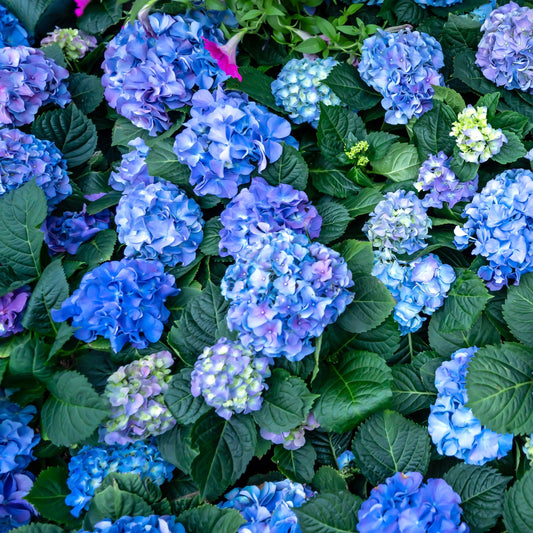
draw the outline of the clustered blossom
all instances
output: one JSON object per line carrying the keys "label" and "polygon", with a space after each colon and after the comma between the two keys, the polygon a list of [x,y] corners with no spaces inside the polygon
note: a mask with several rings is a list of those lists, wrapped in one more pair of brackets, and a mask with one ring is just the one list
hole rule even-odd
{"label": "clustered blossom", "polygon": [[208,405],[214,407],[217,414],[228,420],[235,413],[247,414],[260,409],[262,404],[262,392],[269,388],[265,381],[271,374],[269,367],[271,360],[246,348],[236,341],[232,341],[222,337],[214,346],[205,348],[195,364],[191,376],[191,392],[194,397],[202,396]]}
{"label": "clustered blossom", "polygon": [[100,438],[108,444],[126,444],[162,434],[172,428],[176,422],[165,403],[163,395],[168,388],[168,384],[171,378],[170,369],[174,361],[169,351],[162,351],[144,357],[120,368],[108,377],[105,394],[111,406],[111,414],[100,429]]}
{"label": "clustered blossom", "polygon": [[36,184],[42,188],[47,199],[50,211],[60,202],[72,193],[72,189],[67,172],[67,166],[62,154],[53,143],[47,140],[41,140],[30,134],[24,133],[17,129],[1,128],[0,133],[0,196],[14,189],[18,188],[30,180],[35,179]]}
{"label": "clustered blossom", "polygon": [[322,220],[316,209],[309,201],[305,192],[300,191],[287,184],[281,184],[275,187],[268,184],[261,178],[257,177],[253,179],[249,188],[242,189],[239,193],[226,207],[221,216],[221,222],[224,228],[220,230],[220,240],[219,245],[220,255],[224,257],[230,255],[235,257],[250,244],[262,238],[263,234],[277,232],[286,227],[296,233],[307,234],[311,239],[319,237]]}
{"label": "clustered blossom", "polygon": [[89,52],[93,50],[97,47],[97,39],[93,36],[86,33],[78,29],[62,28],[64,29],[56,28],[53,32],[49,32],[47,36],[41,40],[41,46],[53,44],[59,45],[67,59],[75,61],[84,57]]}
{"label": "clustered blossom", "polygon": [[[491,0],[491,1],[471,11],[469,14],[472,18],[482,24],[484,23],[491,13],[496,7],[496,0]],[[462,16],[468,16],[467,14]]]}
{"label": "clustered blossom", "polygon": [[270,112],[263,106],[249,101],[246,94],[238,92],[225,92],[220,88],[213,94],[206,90],[197,91],[192,98],[191,118],[184,124],[184,129],[175,137],[174,150],[179,160],[191,169],[190,184],[194,186],[194,192],[200,196],[211,194],[225,198],[231,198],[236,195],[238,186],[248,182],[252,171],[258,169],[261,173],[268,164],[277,161],[281,155],[283,141],[293,145],[297,142],[290,136],[291,127],[288,121]]}
{"label": "clustered blossom", "polygon": [[355,458],[354,454],[349,450],[345,450],[341,455],[337,457],[337,465],[339,469],[340,470],[341,470],[349,466],[350,464]]}
{"label": "clustered blossom", "polygon": [[452,129],[449,135],[456,137],[456,144],[459,149],[459,155],[466,161],[472,163],[482,163],[488,160],[493,156],[499,153],[503,145],[507,140],[501,129],[495,129],[487,122],[487,106],[474,107],[469,104],[458,116],[458,120],[452,124]]}
{"label": "clustered blossom", "polygon": [[327,325],[334,322],[352,300],[354,294],[347,289],[353,285],[352,277],[346,263],[339,253],[319,243],[311,243],[305,235],[297,234],[286,228],[275,233],[267,233],[241,251],[234,264],[228,268],[221,284],[222,294],[231,301],[227,317],[228,326],[239,333],[239,339],[244,346],[255,349],[270,357],[286,356],[290,361],[296,361],[313,352],[312,339],[321,335]]}
{"label": "clustered blossom", "polygon": [[168,266],[187,265],[194,261],[197,250],[203,238],[203,228],[204,222],[201,209],[195,200],[189,198],[181,188],[165,179],[151,184],[139,183],[135,186],[127,189],[117,205],[115,220],[117,226],[118,240],[126,245],[124,252],[125,256],[146,259],[155,259]]}
{"label": "clustered blossom", "polygon": [[24,46],[0,48],[0,86],[2,90],[0,94],[0,125],[18,126],[31,123],[40,107],[49,104],[56,104],[63,107],[72,100],[65,81],[69,75],[67,70],[57,64],[40,50]]}
{"label": "clustered blossom", "polygon": [[386,110],[385,121],[390,124],[406,124],[410,118],[420,116],[433,107],[432,99],[434,92],[432,85],[443,85],[443,76],[437,71],[444,66],[444,59],[440,43],[429,35],[423,32],[404,30],[397,33],[389,33],[378,28],[376,34],[366,39],[363,44],[361,60],[358,67],[360,75],[365,82],[383,95],[382,106]]}
{"label": "clustered blossom", "polygon": [[458,249],[465,249],[471,242],[475,244],[471,254],[485,256],[489,264],[479,268],[478,275],[487,282],[487,287],[492,290],[498,290],[513,280],[518,285],[521,274],[533,271],[533,221],[532,216],[533,190],[533,172],[523,169],[512,169],[503,172],[487,183],[480,193],[476,194],[471,203],[466,206],[462,216],[468,219],[462,228],[456,226],[454,242]]}
{"label": "clustered blossom", "polygon": [[239,528],[238,533],[301,533],[297,518],[292,509],[299,507],[316,494],[306,486],[291,481],[287,479],[279,482],[265,482],[261,487],[253,485],[241,489],[237,487],[225,495],[226,501],[219,503],[219,507],[224,508],[236,509],[247,522]]}
{"label": "clustered blossom", "polygon": [[307,58],[297,59],[292,59],[284,65],[276,80],[270,85],[277,105],[283,107],[295,124],[310,123],[313,127],[317,127],[320,115],[320,102],[329,106],[340,105],[341,101],[329,87],[321,82],[328,77],[333,67],[339,63],[330,57],[323,59],[311,59]]}
{"label": "clustered blossom", "polygon": [[446,7],[454,5],[458,3],[460,3],[464,0],[413,0],[418,4],[423,6],[440,7]]}
{"label": "clustered blossom", "polygon": [[526,437],[524,446],[522,448],[531,466],[533,466],[533,434],[532,434],[527,437]]}
{"label": "clustered blossom", "polygon": [[27,501],[24,498],[30,491],[33,485],[33,475],[28,472],[11,472],[4,474],[0,474],[0,533],[6,533],[29,523],[31,519],[37,515],[35,508]]}
{"label": "clustered blossom", "polygon": [[533,44],[533,9],[526,7],[521,7],[514,2],[510,2],[492,11],[481,27],[483,35],[479,43],[476,55],[476,62],[485,77],[496,84],[510,90],[517,89],[533,94],[533,65],[531,61],[531,48]]}
{"label": "clustered blossom", "polygon": [[62,303],[61,309],[53,309],[51,313],[54,320],[60,323],[72,317],[72,326],[78,328],[74,333],[75,337],[87,343],[94,341],[99,334],[110,340],[112,349],[118,353],[128,341],[136,348],[144,348],[160,339],[164,325],[170,314],[164,303],[168,296],[176,295],[179,291],[175,287],[175,277],[164,272],[164,266],[156,261],[147,261],[139,259],[124,259],[120,261],[105,262],[84,275],[78,289]]}
{"label": "clustered blossom", "polygon": [[82,530],[78,533],[186,533],[183,525],[177,522],[175,517],[166,515],[162,516],[155,515],[151,515],[146,517],[142,516],[130,517],[132,516],[123,516],[114,522],[106,519],[99,522],[94,525],[94,529],[90,531]]}
{"label": "clustered blossom", "polygon": [[0,47],[29,46],[29,34],[14,15],[9,12],[4,6],[0,5]]}
{"label": "clustered blossom", "polygon": [[437,389],[437,398],[435,404],[431,406],[431,412],[428,419],[428,430],[439,454],[463,459],[468,464],[482,465],[494,459],[499,459],[506,455],[512,449],[513,441],[513,434],[499,434],[481,425],[480,421],[475,417],[471,409],[465,406],[468,400],[466,385],[466,378],[468,362],[478,349],[475,347],[465,349],[461,349],[453,353],[450,361],[444,361],[435,373],[435,385]]}
{"label": "clustered blossom", "polygon": [[371,490],[370,496],[361,506],[358,512],[358,519],[357,530],[361,533],[400,533],[414,531],[437,533],[469,533],[469,528],[461,519],[462,510],[460,506],[461,498],[443,479],[430,479],[422,485],[423,475],[417,472],[398,472],[381,484]]}
{"label": "clustered blossom", "polygon": [[139,136],[127,144],[135,149],[123,155],[119,166],[116,171],[111,172],[109,179],[109,185],[115,190],[121,192],[138,185],[150,185],[156,180],[149,173],[146,158],[149,152],[149,148]]}
{"label": "clustered blossom", "polygon": [[106,476],[112,472],[137,474],[144,479],[148,479],[158,486],[171,479],[174,466],[164,460],[155,444],[140,441],[128,445],[90,446],[85,446],[75,455],[71,459],[68,466],[69,472],[67,484],[71,492],[65,497],[65,503],[73,508],[70,512],[78,518],[82,511],[88,509],[90,501]]}
{"label": "clustered blossom", "polygon": [[[452,267],[442,263],[438,257],[432,254],[428,254],[409,263],[400,262],[396,260],[385,261],[377,260],[371,273],[385,284],[396,301],[393,314],[395,321],[399,324],[401,333],[405,334],[417,331],[429,315],[433,314],[438,308],[442,306],[450,288],[456,277]],[[421,316],[423,312],[426,316]]]}
{"label": "clustered blossom", "polygon": [[266,431],[261,427],[260,433],[263,438],[272,442],[275,444],[282,444],[285,449],[290,450],[296,450],[304,446],[306,441],[305,438],[305,431],[311,431],[320,427],[320,425],[314,416],[312,412],[307,416],[305,421],[298,427],[292,430],[278,434]]}
{"label": "clustered blossom", "polygon": [[19,332],[23,331],[21,320],[28,301],[30,297],[29,287],[25,286],[17,289],[0,297],[0,338],[7,337]]}
{"label": "clustered blossom", "polygon": [[422,200],[422,205],[426,208],[432,207],[437,208],[442,208],[444,202],[448,203],[449,207],[453,208],[455,204],[461,201],[470,200],[476,192],[478,187],[478,176],[471,180],[464,182],[459,181],[455,174],[450,167],[451,157],[448,157],[444,152],[440,151],[437,155],[429,155],[427,160],[423,162],[419,171],[418,179],[414,186],[418,191],[426,191],[428,192]]}
{"label": "clustered blossom", "polygon": [[140,20],[126,24],[107,46],[102,67],[104,71],[102,82],[105,88],[105,96],[110,106],[137,126],[147,130],[154,136],[170,127],[171,123],[167,110],[174,110],[190,104],[195,89],[210,89],[227,78],[205,47],[203,38],[207,37],[212,41],[220,42],[223,38],[221,31],[215,27],[217,20],[206,16],[199,12],[194,12],[187,15],[172,16],[161,13],[151,14],[142,24]]}

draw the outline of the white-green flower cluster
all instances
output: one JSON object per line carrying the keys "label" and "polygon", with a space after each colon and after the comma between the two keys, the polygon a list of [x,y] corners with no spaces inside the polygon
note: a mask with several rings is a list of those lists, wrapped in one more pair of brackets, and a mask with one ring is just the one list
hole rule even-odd
{"label": "white-green flower cluster", "polygon": [[97,47],[97,41],[95,37],[77,29],[64,28],[62,29],[57,28],[52,32],[48,33],[46,37],[42,39],[41,46],[53,44],[58,44],[61,48],[65,57],[69,60],[75,60],[83,58],[89,52],[93,50]]}
{"label": "white-green flower cluster", "polygon": [[531,466],[533,466],[533,434],[527,437],[526,438],[525,443],[522,449],[523,449],[524,452],[528,461],[529,461]]}

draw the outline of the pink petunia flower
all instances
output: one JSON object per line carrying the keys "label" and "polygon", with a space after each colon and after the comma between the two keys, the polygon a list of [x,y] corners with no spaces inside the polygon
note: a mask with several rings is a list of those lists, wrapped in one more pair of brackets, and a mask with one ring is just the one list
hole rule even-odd
{"label": "pink petunia flower", "polygon": [[206,49],[217,62],[219,67],[227,74],[234,78],[236,78],[241,82],[243,77],[239,74],[236,62],[236,52],[237,46],[243,35],[243,33],[238,33],[231,38],[225,45],[220,45],[203,37]]}
{"label": "pink petunia flower", "polygon": [[92,0],[75,0],[76,8],[74,12],[77,17],[81,17],[86,7],[90,2]]}

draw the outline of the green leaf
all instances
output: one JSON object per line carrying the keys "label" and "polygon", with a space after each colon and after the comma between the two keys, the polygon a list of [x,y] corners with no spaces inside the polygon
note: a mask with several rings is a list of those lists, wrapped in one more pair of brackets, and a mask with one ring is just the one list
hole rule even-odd
{"label": "green leaf", "polygon": [[63,0],[3,0],[2,4],[16,17],[30,34],[34,33],[40,19],[45,15],[48,10],[54,10],[54,4],[63,4]]}
{"label": "green leaf", "polygon": [[165,460],[176,466],[184,473],[190,475],[191,467],[194,458],[198,455],[198,451],[192,447],[191,438],[191,434],[192,426],[177,426],[158,437],[158,448]]}
{"label": "green leaf", "polygon": [[[63,52],[62,48],[56,43],[51,43],[51,44],[39,47],[44,52],[46,56],[54,61],[58,65],[64,68],[67,68],[67,64]],[[70,77],[69,78],[69,92],[71,92]]]}
{"label": "green leaf", "polygon": [[503,316],[512,334],[521,342],[529,346],[533,346],[533,273],[528,273],[521,276],[519,285],[513,285],[509,287],[506,300],[503,306]]}
{"label": "green leaf", "polygon": [[93,112],[103,100],[104,94],[104,88],[102,85],[101,80],[98,76],[81,73],[72,73],[69,77],[69,92],[71,93],[73,101],[82,112],[87,114]]}
{"label": "green leaf", "polygon": [[371,163],[377,160],[380,160],[386,156],[391,146],[395,143],[399,136],[386,132],[378,131],[374,131],[369,133],[366,139],[369,145],[367,155]]}
{"label": "green leaf", "polygon": [[118,23],[122,16],[122,2],[119,0],[103,0],[100,2],[92,2],[85,8],[83,16],[78,19],[78,27],[85,32],[95,35],[100,35],[111,26]]}
{"label": "green leaf", "polygon": [[121,116],[117,116],[112,132],[112,146],[121,146],[126,147],[129,152],[132,148],[127,144],[135,138],[140,137],[146,142],[154,138],[149,135],[148,131],[137,127],[128,119]]}
{"label": "green leaf", "polygon": [[387,177],[396,182],[400,182],[408,180],[413,180],[417,178],[421,163],[416,146],[405,143],[395,143],[389,149],[386,156],[379,160],[374,161],[372,164],[373,169],[376,173]]}
{"label": "green leaf", "polygon": [[180,186],[189,185],[190,170],[187,166],[179,162],[177,157],[173,150],[173,139],[165,139],[159,141],[152,146],[147,156],[146,161],[150,175],[160,177]]}
{"label": "green leaf", "polygon": [[272,186],[276,186],[283,183],[290,185],[296,189],[304,190],[307,184],[309,170],[305,161],[297,149],[284,143],[282,155],[277,161],[268,164],[260,175],[263,178]]}
{"label": "green leaf", "polygon": [[321,493],[331,492],[336,493],[339,491],[347,490],[347,485],[345,480],[338,470],[326,465],[320,467],[314,476],[312,482],[313,487]]}
{"label": "green leaf", "polygon": [[75,330],[76,329],[66,322],[62,322],[59,326],[52,345],[50,348],[49,358],[53,357],[57,353],[61,350],[66,343],[72,336]]}
{"label": "green leaf", "polygon": [[318,37],[311,37],[303,41],[294,47],[295,51],[305,54],[314,54],[318,53],[327,48],[327,43],[322,38],[317,36]]}
{"label": "green leaf", "polygon": [[384,322],[375,328],[357,335],[355,339],[350,343],[350,347],[355,350],[368,351],[376,353],[388,360],[392,357],[399,348],[401,335],[397,324],[391,315]]}
{"label": "green leaf", "polygon": [[64,529],[54,525],[50,524],[35,523],[31,524],[17,528],[17,533],[64,533]]}
{"label": "green leaf", "polygon": [[[461,50],[454,58],[454,77],[458,78],[469,87],[479,94],[484,94],[491,93],[497,90],[496,86],[485,78],[475,63],[475,52],[472,50]],[[479,39],[479,32],[476,37],[476,44]]]}
{"label": "green leaf", "polygon": [[317,456],[316,452],[310,442],[306,442],[304,446],[295,450],[287,450],[281,445],[275,446],[272,460],[277,466],[279,470],[283,475],[296,482],[303,483],[310,482],[314,475],[314,466]]}
{"label": "green leaf", "polygon": [[365,477],[374,485],[384,482],[389,477],[398,472],[416,471],[425,474],[429,465],[431,447],[429,435],[427,429],[405,418],[401,415],[393,411],[386,410],[372,416],[359,427],[352,443],[352,450],[354,454],[356,463]]}
{"label": "green leaf", "polygon": [[204,234],[203,239],[200,245],[200,250],[204,255],[218,256],[219,254],[220,230],[224,229],[219,217],[214,217],[206,222],[204,228]]}
{"label": "green leaf", "polygon": [[492,159],[497,162],[504,165],[507,164],[512,163],[525,156],[527,152],[526,148],[524,146],[516,134],[511,131],[504,130],[503,132],[507,139],[507,143],[504,143],[499,153],[493,156]]}
{"label": "green leaf", "polygon": [[97,492],[103,491],[106,487],[113,486],[122,491],[133,494],[142,498],[149,506],[156,507],[163,502],[168,503],[163,499],[161,489],[148,478],[142,478],[137,474],[127,473],[112,472],[106,476],[97,490]]}
{"label": "green leaf", "polygon": [[533,360],[529,349],[519,344],[507,342],[503,344],[484,347],[477,351],[469,363],[466,383],[469,400],[467,406],[471,408],[475,416],[488,428],[499,433],[507,433],[524,434],[533,432]]}
{"label": "green leaf", "polygon": [[419,156],[422,161],[432,154],[436,154],[440,151],[447,153],[451,153],[455,145],[455,138],[450,136],[453,121],[456,120],[456,116],[451,107],[443,103],[435,101],[432,109],[422,115],[415,123],[413,129],[417,143]]}
{"label": "green leaf", "polygon": [[490,122],[491,126],[515,133],[520,138],[522,138],[530,120],[522,114],[512,111],[505,111],[501,113],[498,113]]}
{"label": "green leaf", "polygon": [[376,206],[383,198],[383,194],[376,189],[364,188],[356,195],[354,195],[341,202],[347,208],[349,215],[353,218],[361,215],[365,215],[373,211]]}
{"label": "green leaf", "polygon": [[505,525],[509,533],[523,533],[527,531],[533,531],[533,503],[531,497],[533,489],[533,470],[528,470],[520,480],[516,481],[512,487],[506,492],[504,501],[503,520]]}
{"label": "green leaf", "polygon": [[317,211],[322,218],[322,223],[319,240],[323,243],[327,244],[337,239],[343,235],[346,230],[351,218],[346,208],[338,202],[328,197],[325,197],[320,200],[316,206]]}
{"label": "green leaf", "polygon": [[361,421],[373,412],[387,405],[392,395],[391,390],[392,375],[390,369],[382,358],[375,353],[353,351],[341,356],[335,365],[326,365],[322,366],[314,385],[313,392],[320,395],[313,409],[314,414],[323,429],[340,432],[351,430]]}
{"label": "green leaf", "polygon": [[494,118],[500,97],[500,92],[493,92],[480,97],[474,107],[487,107],[487,116],[488,120],[492,125],[492,119]]}
{"label": "green leaf", "polygon": [[178,423],[185,425],[194,423],[199,418],[210,409],[201,396],[195,398],[191,392],[191,368],[184,368],[178,374],[174,375],[169,383],[167,391],[164,394],[165,402]]}
{"label": "green leaf", "polygon": [[117,235],[115,230],[109,229],[97,233],[96,236],[89,241],[81,245],[75,255],[75,259],[87,264],[89,269],[91,269],[100,264],[111,259],[117,239]]}
{"label": "green leaf", "polygon": [[462,50],[466,48],[477,48],[480,37],[480,32],[481,24],[477,21],[470,17],[465,17],[449,13],[448,20],[445,24],[442,33],[441,42],[443,49],[447,49],[454,50],[458,49]]}
{"label": "green leaf", "polygon": [[339,245],[335,247],[335,250],[339,252],[346,261],[348,267],[353,274],[354,278],[361,275],[370,275],[373,267],[374,259],[374,255],[371,242],[365,241],[360,241],[353,239],[349,239],[344,241]]}
{"label": "green leaf", "polygon": [[458,179],[462,182],[473,180],[477,174],[479,169],[479,164],[475,163],[471,163],[464,160],[459,154],[459,150],[457,146],[454,146],[454,154],[450,162],[450,168],[456,175]]}
{"label": "green leaf", "polygon": [[324,159],[320,163],[320,167],[313,166],[310,170],[313,185],[319,192],[339,198],[346,198],[358,192],[360,188],[340,170],[335,168],[333,164]]}
{"label": "green leaf", "polygon": [[391,406],[400,413],[407,415],[429,407],[436,400],[436,393],[427,390],[417,370],[411,365],[394,365],[392,369],[393,382],[392,387],[392,395]]}
{"label": "green leaf", "polygon": [[104,210],[104,209],[116,206],[119,202],[122,196],[122,193],[118,191],[112,191],[92,202],[90,202],[86,210],[89,215],[93,215],[98,213]]}
{"label": "green leaf", "polygon": [[205,504],[198,507],[190,509],[179,515],[179,521],[185,528],[188,533],[205,533],[209,532],[224,533],[234,533],[246,521],[236,509],[222,509],[213,505]]}
{"label": "green leaf", "polygon": [[11,354],[9,360],[9,369],[11,374],[22,377],[32,377],[44,381],[50,378],[54,372],[50,367],[46,366],[49,356],[49,347],[42,339],[36,336],[27,336],[17,342],[11,350]]}
{"label": "green leaf", "polygon": [[[466,104],[461,94],[450,88],[442,86],[433,86],[434,91],[435,93],[433,97],[433,101],[440,101],[444,102],[449,105],[455,114],[459,114],[465,107],[466,109]],[[463,17],[460,18],[463,20]]]}

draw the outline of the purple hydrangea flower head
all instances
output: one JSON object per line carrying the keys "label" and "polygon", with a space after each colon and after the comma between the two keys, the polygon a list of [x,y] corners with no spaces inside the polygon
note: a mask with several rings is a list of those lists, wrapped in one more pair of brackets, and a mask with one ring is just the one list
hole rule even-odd
{"label": "purple hydrangea flower head", "polygon": [[283,107],[295,124],[309,123],[316,128],[320,117],[320,101],[325,105],[340,105],[341,101],[329,87],[321,82],[328,77],[333,67],[339,63],[334,58],[329,57],[324,59],[317,58],[313,59],[308,58],[292,59],[284,65],[276,80],[270,85],[277,105]]}
{"label": "purple hydrangea flower head", "polygon": [[464,182],[459,181],[455,174],[450,167],[451,157],[446,156],[444,152],[440,151],[437,155],[429,155],[428,159],[423,163],[419,171],[418,179],[414,186],[418,191],[426,191],[429,193],[422,200],[422,205],[426,208],[432,207],[437,208],[442,208],[445,201],[451,209],[458,202],[471,199],[477,191],[478,185],[478,175],[472,180]]}
{"label": "purple hydrangea flower head", "polygon": [[124,516],[114,522],[110,520],[104,520],[95,524],[92,531],[81,530],[79,533],[186,533],[185,529],[182,524],[177,522],[175,517],[166,515],[162,516],[155,515],[145,516],[139,516],[134,517]]}
{"label": "purple hydrangea flower head", "polygon": [[463,459],[468,464],[482,465],[492,460],[502,458],[512,449],[513,441],[513,434],[499,434],[483,426],[466,405],[468,399],[466,387],[466,378],[468,362],[478,349],[474,347],[460,350],[453,353],[450,361],[444,361],[435,373],[435,384],[438,393],[435,404],[430,407],[431,411],[428,420],[428,430],[439,454]]}
{"label": "purple hydrangea flower head", "polygon": [[146,158],[149,152],[149,148],[140,137],[139,137],[127,143],[134,148],[132,151],[122,156],[120,164],[116,171],[110,173],[109,184],[114,190],[122,192],[129,188],[140,184],[147,185],[154,183],[155,179],[149,173]]}
{"label": "purple hydrangea flower head", "polygon": [[456,226],[454,242],[458,249],[465,249],[471,242],[475,245],[472,254],[484,256],[489,264],[479,268],[478,275],[487,282],[487,287],[492,290],[498,290],[513,280],[518,285],[521,274],[533,271],[533,172],[523,169],[512,169],[503,172],[487,183],[480,193],[476,194],[471,202],[465,208],[462,216],[468,219],[462,228]]}
{"label": "purple hydrangea flower head", "polygon": [[168,296],[176,295],[179,291],[175,286],[175,277],[164,272],[164,266],[157,261],[147,261],[139,259],[124,259],[120,261],[105,262],[84,275],[80,285],[69,298],[64,301],[61,308],[52,310],[52,319],[60,323],[72,317],[72,326],[77,328],[73,336],[85,342],[93,342],[99,334],[110,340],[112,349],[118,353],[128,341],[136,348],[146,348],[149,343],[158,341],[162,334],[164,325],[170,314],[164,303]]}
{"label": "purple hydrangea flower head", "polygon": [[270,357],[284,356],[293,361],[299,360],[314,351],[311,341],[314,337],[320,336],[327,325],[334,322],[352,300],[354,295],[347,289],[353,285],[352,277],[346,263],[339,253],[319,243],[311,243],[307,237],[284,228],[276,233],[268,233],[252,243],[237,256],[236,263],[229,267],[221,283],[222,294],[231,301],[227,317],[228,326],[239,333],[239,339],[244,346],[255,349]]}
{"label": "purple hydrangea flower head", "polygon": [[383,200],[378,203],[367,222],[362,228],[374,247],[378,249],[385,256],[390,257],[396,254],[411,254],[427,246],[425,240],[429,237],[429,233],[432,223],[421,201],[412,190],[407,192],[401,189],[386,194]]}
{"label": "purple hydrangea flower head", "polygon": [[291,481],[287,479],[279,482],[266,482],[260,486],[251,485],[241,489],[237,487],[225,495],[226,501],[219,503],[219,507],[224,508],[236,509],[247,522],[239,528],[238,533],[301,533],[297,518],[292,509],[299,507],[316,494],[306,486]]}
{"label": "purple hydrangea flower head", "polygon": [[136,257],[146,259],[156,259],[167,266],[187,265],[194,261],[197,250],[203,238],[203,227],[204,223],[200,207],[194,200],[189,198],[181,188],[165,180],[150,184],[139,183],[135,186],[127,189],[118,204],[115,219],[119,242],[126,244],[124,252],[126,257]]}
{"label": "purple hydrangea flower head", "polygon": [[67,166],[62,154],[51,141],[38,139],[33,135],[24,133],[17,129],[1,128],[0,133],[0,196],[21,186],[32,179],[42,188],[48,201],[49,211],[53,210],[56,205],[72,193],[72,189],[67,172]]}
{"label": "purple hydrangea flower head", "polygon": [[418,4],[423,6],[440,7],[446,7],[454,5],[458,3],[460,3],[464,0],[413,0]]}
{"label": "purple hydrangea flower head", "polygon": [[174,110],[190,104],[192,96],[197,89],[210,89],[227,78],[205,47],[203,38],[220,43],[223,39],[222,33],[214,25],[215,20],[200,12],[194,12],[187,15],[172,16],[161,13],[150,14],[144,25],[139,21],[126,24],[107,46],[102,67],[104,71],[102,82],[105,88],[105,96],[110,106],[137,126],[147,130],[154,136],[170,127],[171,123],[167,110]]}
{"label": "purple hydrangea flower head", "polygon": [[194,398],[202,395],[207,404],[215,408],[216,413],[228,421],[234,413],[242,413],[247,414],[260,409],[262,404],[262,391],[269,388],[265,381],[271,375],[269,367],[271,359],[255,353],[238,342],[229,340],[222,336],[214,346],[205,348],[195,364],[191,376],[191,391]]}
{"label": "purple hydrangea flower head", "polygon": [[0,47],[29,46],[29,34],[14,15],[9,12],[4,6],[0,5]]}
{"label": "purple hydrangea flower head", "polygon": [[96,490],[100,486],[107,475],[114,472],[138,474],[141,478],[150,480],[158,486],[171,479],[174,466],[164,460],[155,444],[139,441],[125,445],[116,445],[84,446],[70,461],[68,466],[69,472],[67,484],[71,492],[65,497],[65,503],[73,508],[70,512],[78,518],[83,510],[87,510]]}
{"label": "purple hydrangea flower head", "polygon": [[341,470],[350,465],[350,463],[355,459],[354,454],[349,450],[344,451],[338,458],[337,456],[337,465],[340,471]]}
{"label": "purple hydrangea flower head", "polygon": [[72,100],[65,81],[69,72],[49,58],[40,50],[25,46],[0,48],[0,125],[18,126],[31,123],[40,107],[49,104],[56,104],[63,107]]}
{"label": "purple hydrangea flower head", "polygon": [[93,36],[86,33],[78,29],[62,28],[56,28],[53,32],[49,32],[47,36],[41,40],[41,46],[56,44],[60,46],[66,59],[73,61],[83,58],[89,52],[93,50],[97,47],[97,39]]}
{"label": "purple hydrangea flower head", "polygon": [[194,187],[194,192],[199,195],[211,194],[225,198],[231,198],[236,195],[238,186],[248,182],[252,171],[258,168],[259,172],[265,169],[268,162],[275,162],[281,155],[283,141],[295,146],[296,142],[290,135],[291,127],[288,121],[268,111],[265,107],[249,101],[246,94],[238,92],[225,92],[220,88],[212,94],[206,90],[201,90],[195,93],[192,99],[191,119],[184,124],[184,129],[175,137],[174,150],[180,162],[188,165],[191,171],[190,182]]}
{"label": "purple hydrangea flower head", "polygon": [[533,9],[519,6],[514,2],[510,2],[491,12],[481,27],[483,35],[479,43],[476,55],[476,62],[485,77],[496,84],[510,90],[517,89],[526,92],[533,93],[533,63],[531,62],[533,41]]}
{"label": "purple hydrangea flower head", "polygon": [[0,533],[6,533],[30,522],[31,518],[37,516],[35,508],[23,498],[29,493],[33,483],[33,478],[30,473],[20,472],[10,472],[8,473],[0,474]]}
{"label": "purple hydrangea flower head", "polygon": [[422,484],[423,478],[419,472],[398,472],[372,490],[368,499],[364,501],[358,512],[359,521],[356,529],[361,533],[390,533],[415,532],[449,533],[469,533],[469,528],[461,519],[462,510],[460,506],[461,500],[459,495],[442,479],[429,479],[426,484]]}
{"label": "purple hydrangea flower head", "polygon": [[169,351],[162,351],[147,356],[121,367],[108,377],[105,394],[111,406],[111,415],[101,428],[99,437],[108,444],[126,444],[162,434],[172,428],[176,422],[166,405],[163,396],[168,387],[170,379],[170,368],[174,361]]}
{"label": "purple hydrangea flower head", "polygon": [[263,438],[271,441],[275,444],[282,444],[285,449],[290,450],[296,450],[304,446],[306,441],[305,438],[305,431],[311,431],[320,427],[320,425],[311,411],[302,424],[292,430],[278,434],[266,431],[262,428],[260,429],[260,433]]}
{"label": "purple hydrangea flower head", "polygon": [[239,193],[226,207],[220,216],[223,228],[220,232],[219,250],[221,256],[236,256],[251,243],[261,238],[264,233],[276,232],[286,227],[297,233],[307,234],[311,239],[319,237],[322,220],[314,206],[310,203],[306,194],[286,184],[281,184],[275,187],[268,184],[261,178],[257,177],[253,179],[249,188],[242,189]]}
{"label": "purple hydrangea flower head", "polygon": [[21,320],[28,301],[30,297],[29,287],[25,286],[4,295],[0,297],[0,338],[9,336],[16,333],[23,331]]}
{"label": "purple hydrangea flower head", "polygon": [[434,92],[432,85],[443,85],[443,76],[437,71],[445,65],[441,46],[437,40],[423,32],[404,30],[397,33],[391,33],[378,29],[376,33],[363,42],[362,57],[358,67],[360,75],[365,82],[383,95],[382,106],[386,110],[385,121],[390,124],[406,124],[410,118],[420,116],[433,107],[432,99]]}

